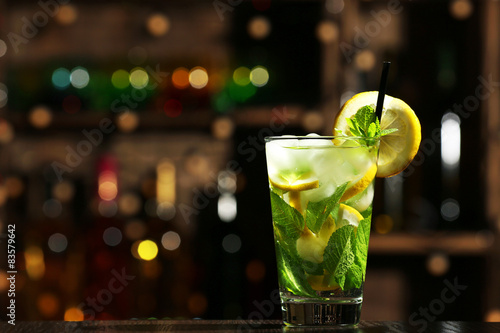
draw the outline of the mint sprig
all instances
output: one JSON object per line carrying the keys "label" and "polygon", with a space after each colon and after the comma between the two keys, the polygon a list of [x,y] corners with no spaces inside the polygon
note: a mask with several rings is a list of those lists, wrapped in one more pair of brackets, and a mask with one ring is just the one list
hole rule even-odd
{"label": "mint sprig", "polygon": [[355,136],[364,138],[363,143],[370,146],[375,144],[375,139],[386,135],[394,132],[398,130],[397,128],[393,128],[381,130],[379,119],[376,115],[375,111],[372,106],[367,105],[360,108],[355,115],[351,118],[346,118],[346,121],[349,126],[349,130],[352,136]]}

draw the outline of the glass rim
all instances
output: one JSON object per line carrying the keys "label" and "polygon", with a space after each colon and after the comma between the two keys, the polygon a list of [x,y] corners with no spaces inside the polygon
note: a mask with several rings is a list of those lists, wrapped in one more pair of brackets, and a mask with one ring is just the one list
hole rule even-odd
{"label": "glass rim", "polygon": [[264,137],[265,142],[268,142],[282,140],[296,140],[294,139],[301,140],[332,140],[336,139],[343,140],[354,140],[352,141],[361,140],[373,140],[380,141],[380,137],[373,137],[369,138],[356,136],[266,136],[268,137]]}

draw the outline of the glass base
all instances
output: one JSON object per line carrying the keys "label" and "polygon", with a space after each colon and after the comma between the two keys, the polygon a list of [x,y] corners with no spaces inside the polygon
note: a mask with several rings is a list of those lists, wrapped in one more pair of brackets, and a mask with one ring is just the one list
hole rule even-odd
{"label": "glass base", "polygon": [[351,301],[329,302],[298,302],[288,301],[282,302],[283,319],[285,324],[291,326],[312,326],[316,327],[321,326],[354,326],[358,324],[360,320],[362,301],[358,298]]}

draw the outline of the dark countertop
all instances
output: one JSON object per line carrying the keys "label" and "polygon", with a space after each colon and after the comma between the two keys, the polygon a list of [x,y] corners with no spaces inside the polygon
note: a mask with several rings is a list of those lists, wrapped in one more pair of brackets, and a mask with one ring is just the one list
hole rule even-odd
{"label": "dark countertop", "polygon": [[[276,320],[257,321],[241,320],[115,320],[111,321],[86,321],[80,322],[46,321],[16,322],[15,327],[5,322],[0,322],[0,328],[1,332],[88,332],[319,332],[334,331],[331,327],[323,329],[313,328],[293,328],[283,327],[281,322]],[[477,332],[483,333],[500,332],[500,323],[468,322],[453,322],[449,321],[428,323],[415,326],[403,322],[375,321],[363,321],[355,328],[339,328],[341,332],[370,333],[378,333],[387,332],[391,333],[406,332],[458,332],[462,333]]]}

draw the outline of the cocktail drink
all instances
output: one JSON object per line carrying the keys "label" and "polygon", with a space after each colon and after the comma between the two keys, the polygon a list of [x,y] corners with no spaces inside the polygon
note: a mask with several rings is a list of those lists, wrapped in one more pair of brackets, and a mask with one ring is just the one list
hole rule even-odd
{"label": "cocktail drink", "polygon": [[367,92],[356,95],[343,106],[336,118],[332,136],[321,136],[314,134],[302,137],[290,136],[266,137],[266,154],[279,282],[284,324],[296,326],[339,325],[351,326],[359,323],[363,298],[363,285],[365,280],[375,178],[392,176],[404,170],[418,151],[421,137],[419,120],[409,106],[401,100],[386,95],[380,123],[374,112],[378,92]]}
{"label": "cocktail drink", "polygon": [[269,137],[266,141],[266,153],[270,190],[273,224],[281,300],[285,323],[296,325],[316,325],[327,324],[353,325],[359,323],[363,294],[363,284],[365,277],[375,175],[377,171],[377,157],[379,140],[366,140],[358,138],[308,136],[304,137]]}

